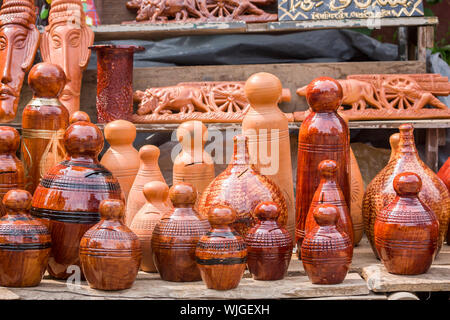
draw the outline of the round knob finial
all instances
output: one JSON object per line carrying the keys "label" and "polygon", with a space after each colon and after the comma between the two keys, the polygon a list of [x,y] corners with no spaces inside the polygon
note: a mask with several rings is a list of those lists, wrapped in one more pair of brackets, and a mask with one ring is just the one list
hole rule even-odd
{"label": "round knob finial", "polygon": [[124,212],[125,208],[124,203],[122,200],[114,199],[105,199],[100,202],[99,209],[102,218],[107,219],[120,219],[124,216]]}
{"label": "round knob finial", "polygon": [[167,200],[169,193],[169,188],[166,183],[159,181],[152,181],[147,183],[146,183],[143,188],[143,192],[145,197],[149,203],[153,203],[157,201],[160,202],[164,202]]}
{"label": "round knob finial", "polygon": [[211,208],[208,213],[208,219],[211,225],[228,225],[232,223],[236,220],[237,215],[235,210],[229,206],[225,205],[216,205],[212,207]]}
{"label": "round knob finial", "polygon": [[33,66],[29,73],[28,77],[28,81],[29,85],[33,92],[35,97],[46,98],[57,98],[60,94],[65,86],[66,80],[66,76],[63,70],[60,66],[46,62],[42,62],[37,64]]}
{"label": "round knob finial", "polygon": [[321,176],[328,179],[334,177],[336,174],[337,169],[337,165],[335,161],[331,160],[324,160],[319,163],[318,168],[319,171]]}
{"label": "round knob finial", "polygon": [[127,145],[132,144],[136,137],[136,128],[134,124],[128,121],[124,120],[116,120],[110,122],[105,126],[104,131],[105,138],[109,143],[111,145]]}
{"label": "round knob finial", "polygon": [[152,162],[157,163],[160,155],[160,151],[159,148],[153,145],[145,145],[140,148],[139,152],[139,156],[142,162],[146,163],[150,163]]}
{"label": "round knob finial", "polygon": [[336,111],[341,104],[343,99],[343,90],[339,82],[333,78],[327,77],[320,77],[315,79],[309,83],[306,89],[306,98],[309,105],[313,111],[318,112],[331,112]]}
{"label": "round knob finial", "polygon": [[339,215],[337,207],[333,205],[324,204],[320,204],[314,209],[313,214],[314,218],[316,222],[319,226],[327,226],[336,225],[337,221],[338,221]]}
{"label": "round knob finial", "polygon": [[277,104],[280,99],[282,95],[282,86],[281,82],[278,77],[270,73],[265,72],[262,72],[251,75],[246,82],[244,88],[245,94],[252,107],[256,108],[260,105]]}
{"label": "round knob finial", "polygon": [[256,206],[254,210],[254,214],[258,219],[263,221],[268,220],[276,220],[278,217],[280,213],[280,209],[278,205],[274,202],[270,201],[264,201],[266,202],[262,202]]}
{"label": "round knob finial", "polygon": [[78,155],[93,157],[97,157],[100,153],[103,148],[104,143],[103,136],[102,132],[96,125],[89,122],[81,121],[80,122],[76,122],[69,126],[65,133],[64,138],[64,145],[66,150],[70,156],[80,156]]}
{"label": "round knob finial", "polygon": [[405,172],[397,175],[394,179],[393,183],[394,189],[399,196],[417,195],[420,191],[422,187],[422,181],[420,177],[416,173],[410,172]]}
{"label": "round knob finial", "polygon": [[197,197],[197,191],[195,187],[189,183],[181,182],[172,186],[169,190],[169,196],[172,203],[174,207],[190,207],[194,205]]}
{"label": "round knob finial", "polygon": [[176,133],[178,141],[183,145],[192,146],[195,144],[197,139],[202,142],[202,145],[207,141],[208,137],[208,131],[206,126],[200,121],[196,120],[188,121],[181,123],[178,128]]}
{"label": "round knob finial", "polygon": [[76,111],[70,116],[69,120],[69,124],[72,124],[76,122],[82,121],[91,122],[89,115],[85,112],[81,111]]}
{"label": "round knob finial", "polygon": [[0,126],[0,153],[15,153],[18,148],[20,144],[20,136],[17,130],[14,128],[6,126]]}
{"label": "round knob finial", "polygon": [[395,133],[390,136],[389,141],[391,148],[392,152],[393,151],[397,150],[399,143],[400,138],[400,134],[399,133]]}
{"label": "round knob finial", "polygon": [[3,205],[8,209],[12,211],[20,211],[29,210],[31,207],[32,196],[31,195],[28,191],[19,189],[14,189],[9,191],[8,191],[3,198]]}

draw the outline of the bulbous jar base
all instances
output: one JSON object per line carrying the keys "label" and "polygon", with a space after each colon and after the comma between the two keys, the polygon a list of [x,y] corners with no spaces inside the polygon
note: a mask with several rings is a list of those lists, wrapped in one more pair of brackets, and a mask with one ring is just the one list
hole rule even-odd
{"label": "bulbous jar base", "polygon": [[340,263],[326,263],[322,264],[318,263],[305,263],[305,260],[303,258],[303,265],[306,272],[312,284],[322,284],[326,285],[339,284],[343,282],[347,274],[349,269],[350,263],[346,264]]}
{"label": "bulbous jar base", "polygon": [[291,253],[283,253],[279,254],[275,253],[271,254],[252,254],[249,249],[247,260],[247,264],[249,271],[252,275],[253,279],[265,281],[280,280],[284,278],[287,272],[288,268],[291,258]]}
{"label": "bulbous jar base", "polygon": [[176,282],[186,282],[201,281],[200,271],[195,261],[195,246],[189,250],[173,250],[175,249],[167,250],[154,248],[153,256],[156,267],[161,276],[162,280]]}
{"label": "bulbous jar base", "polygon": [[205,283],[208,289],[221,290],[228,290],[236,288],[238,286],[246,268],[246,264],[244,262],[243,264],[223,265],[199,265],[200,272],[201,274],[201,278]]}
{"label": "bulbous jar base", "polygon": [[[386,269],[389,273],[401,275],[417,275],[426,273],[431,266],[436,254],[436,247],[430,251],[429,249],[401,250],[390,249],[385,247],[378,247],[378,253]],[[431,254],[434,250],[435,254]],[[374,239],[377,243],[377,238]]]}

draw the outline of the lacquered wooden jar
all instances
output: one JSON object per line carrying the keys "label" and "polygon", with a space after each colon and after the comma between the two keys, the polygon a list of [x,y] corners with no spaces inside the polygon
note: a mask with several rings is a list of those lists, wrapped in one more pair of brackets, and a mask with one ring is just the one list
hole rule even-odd
{"label": "lacquered wooden jar", "polygon": [[188,183],[179,183],[172,186],[169,191],[169,197],[174,207],[173,211],[163,216],[154,229],[151,242],[152,251],[155,265],[162,279],[168,281],[182,282],[197,281],[201,280],[200,272],[195,261],[195,251],[198,240],[210,229],[209,222],[201,217],[194,209],[197,193],[195,187]]}
{"label": "lacquered wooden jar", "polygon": [[287,229],[280,227],[276,220],[280,214],[280,210],[276,203],[272,202],[261,202],[255,209],[253,214],[258,220],[255,226],[250,229],[245,237],[248,253],[247,264],[250,272],[255,280],[279,280],[283,279],[287,271],[291,259],[293,246],[293,241],[291,236]]}
{"label": "lacquered wooden jar", "polygon": [[201,277],[208,289],[223,290],[229,290],[237,287],[245,271],[247,258],[247,251],[244,239],[234,229],[231,225],[235,220],[237,216],[235,210],[228,206],[224,205],[217,205],[210,209],[208,216],[209,221],[211,225],[211,230],[199,240],[195,254],[197,263],[201,273]]}
{"label": "lacquered wooden jar", "polygon": [[136,278],[139,268],[142,255],[139,238],[123,223],[124,211],[124,204],[122,200],[108,199],[101,202],[99,208],[101,216],[101,220],[84,234],[80,243],[80,259],[83,272],[91,288],[103,290],[121,290],[131,288]]}
{"label": "lacquered wooden jar", "polygon": [[46,226],[32,217],[29,213],[32,198],[30,193],[24,190],[15,189],[10,191],[3,197],[3,203],[7,214],[0,219],[0,285],[10,287],[29,287],[39,285],[46,269],[50,253],[51,241],[50,233]]}

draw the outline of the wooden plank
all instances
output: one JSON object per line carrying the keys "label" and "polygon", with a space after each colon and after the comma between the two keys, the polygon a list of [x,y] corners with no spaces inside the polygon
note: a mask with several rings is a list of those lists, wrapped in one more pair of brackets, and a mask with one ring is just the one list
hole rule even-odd
{"label": "wooden plank", "polygon": [[446,144],[446,129],[442,128],[439,128],[438,131],[438,146],[445,146]]}
{"label": "wooden plank", "polygon": [[402,27],[398,27],[398,56],[399,60],[403,61],[407,61],[408,59],[408,28],[404,26],[400,26]]}
{"label": "wooden plank", "polygon": [[425,155],[425,162],[430,168],[432,170],[437,173],[438,167],[438,148],[439,150],[438,141],[438,129],[436,128],[427,128],[426,131]]}
{"label": "wooden plank", "polygon": [[432,26],[420,26],[418,27],[417,54],[417,60],[422,61],[426,61],[426,50],[433,47],[434,43],[434,27]]}

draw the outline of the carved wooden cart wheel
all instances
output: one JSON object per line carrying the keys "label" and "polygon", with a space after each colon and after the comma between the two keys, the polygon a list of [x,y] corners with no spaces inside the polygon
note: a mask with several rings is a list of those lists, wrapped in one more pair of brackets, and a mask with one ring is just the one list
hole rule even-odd
{"label": "carved wooden cart wheel", "polygon": [[223,18],[230,17],[230,18],[237,6],[232,3],[231,1],[225,0],[207,0],[206,5],[206,7],[211,16],[218,18]]}
{"label": "carved wooden cart wheel", "polygon": [[379,97],[383,105],[387,105],[391,108],[396,109],[410,109],[418,98],[416,93],[419,93],[423,91],[419,84],[416,81],[409,77],[403,76],[393,76],[384,80],[379,91]]}
{"label": "carved wooden cart wheel", "polygon": [[219,110],[225,112],[245,112],[249,106],[248,102],[243,92],[243,84],[231,83],[226,83],[222,84],[219,84],[213,87],[210,94],[210,104],[217,108]]}

